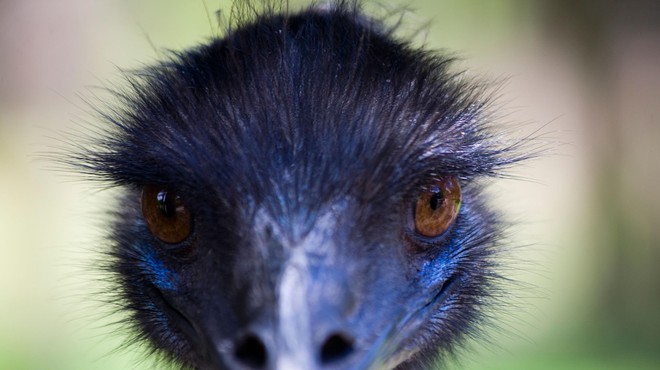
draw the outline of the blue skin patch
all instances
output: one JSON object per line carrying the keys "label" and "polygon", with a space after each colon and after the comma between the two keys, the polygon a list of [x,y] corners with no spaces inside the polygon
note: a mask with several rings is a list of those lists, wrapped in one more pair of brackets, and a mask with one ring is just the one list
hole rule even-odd
{"label": "blue skin patch", "polygon": [[[150,277],[151,282],[159,289],[164,290],[172,290],[176,289],[176,285],[177,277],[176,273],[166,267],[163,262],[159,260],[153,252],[149,251],[143,254],[142,264],[147,273]],[[150,248],[142,248],[146,250]]]}
{"label": "blue skin patch", "polygon": [[439,283],[446,284],[448,279],[452,276],[457,268],[455,258],[452,258],[452,255],[456,254],[456,249],[461,247],[456,244],[459,242],[455,236],[451,242],[442,253],[441,253],[434,259],[423,264],[419,273],[420,280],[424,282],[424,286],[429,287],[434,286],[440,288]]}
{"label": "blue skin patch", "polygon": [[441,255],[434,260],[424,263],[420,272],[419,271],[419,275],[422,280],[426,282],[427,286],[439,281],[446,279],[448,275],[449,275],[447,271],[450,266],[450,262],[446,260],[449,258],[445,255]]}

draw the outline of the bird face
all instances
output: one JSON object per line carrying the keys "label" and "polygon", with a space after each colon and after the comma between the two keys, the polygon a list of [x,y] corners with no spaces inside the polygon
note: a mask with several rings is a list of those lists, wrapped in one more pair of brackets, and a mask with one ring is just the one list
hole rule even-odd
{"label": "bird face", "polygon": [[[141,240],[123,247],[138,252],[138,258],[121,267],[135,274],[135,264],[142,265],[143,286],[131,286],[141,302],[148,296],[167,326],[165,333],[201,368],[238,368],[242,367],[291,369],[392,367],[417,352],[409,335],[420,330],[459,288],[447,255],[460,200],[460,190],[456,177],[435,180],[430,187],[419,189],[416,194],[390,194],[385,198],[360,199],[358,194],[340,194],[328,199],[316,196],[293,209],[286,210],[274,205],[285,196],[273,190],[238,198],[240,202],[225,209],[217,191],[178,193],[167,187],[144,185],[139,201],[136,194],[125,201],[135,206],[141,203],[141,210],[133,211],[123,222],[140,225],[120,240]],[[141,319],[151,325],[151,312]],[[266,183],[275,184],[277,179],[270,178]],[[117,230],[131,229],[122,224]],[[291,184],[286,184],[275,188],[285,189]]]}
{"label": "bird face", "polygon": [[482,117],[484,103],[476,87],[448,70],[449,60],[410,48],[347,5],[321,11],[313,9],[295,15],[261,14],[253,22],[239,25],[225,36],[128,77],[129,90],[116,93],[123,106],[101,115],[111,124],[105,137],[72,158],[82,170],[123,189],[110,235],[113,244],[108,265],[121,299],[116,303],[130,315],[128,323],[140,337],[180,365],[201,369],[408,369],[426,365],[475,329],[481,308],[491,292],[499,229],[496,215],[483,203],[479,179],[516,160],[508,150],[498,146]]}

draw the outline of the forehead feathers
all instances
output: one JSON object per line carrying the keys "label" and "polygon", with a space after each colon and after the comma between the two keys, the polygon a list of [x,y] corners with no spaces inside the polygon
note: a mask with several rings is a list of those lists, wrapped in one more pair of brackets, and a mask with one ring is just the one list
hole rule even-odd
{"label": "forehead feathers", "polygon": [[449,70],[451,60],[418,50],[394,39],[389,31],[347,7],[313,9],[291,16],[261,14],[257,22],[237,26],[222,38],[190,51],[171,54],[169,60],[127,76],[128,88],[115,92],[124,106],[103,117],[115,124],[111,134],[83,157],[87,171],[117,184],[163,183],[186,187],[208,186],[225,193],[250,194],[276,193],[293,201],[324,199],[350,194],[364,197],[389,195],[397,196],[429,177],[441,174],[455,174],[467,179],[477,175],[489,174],[513,160],[503,155],[504,150],[483,128],[481,90]]}

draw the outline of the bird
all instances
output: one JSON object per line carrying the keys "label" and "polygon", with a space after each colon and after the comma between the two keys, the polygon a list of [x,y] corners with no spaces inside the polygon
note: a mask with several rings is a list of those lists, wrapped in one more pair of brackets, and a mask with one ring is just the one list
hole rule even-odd
{"label": "bird", "polygon": [[357,1],[338,1],[291,11],[244,2],[227,32],[191,49],[170,52],[163,60],[127,74],[125,87],[111,90],[116,105],[98,108],[101,135],[77,141],[66,159],[78,172],[117,190],[107,229],[108,248],[102,266],[113,285],[108,300],[126,315],[122,322],[134,332],[131,342],[142,342],[176,367],[207,370],[262,369],[282,370],[363,369],[427,369],[480,331],[501,284],[498,256],[504,242],[500,212],[489,204],[484,193],[485,183],[526,156],[492,127],[487,85],[454,70],[455,58],[421,48],[396,35],[396,28],[366,14]]}

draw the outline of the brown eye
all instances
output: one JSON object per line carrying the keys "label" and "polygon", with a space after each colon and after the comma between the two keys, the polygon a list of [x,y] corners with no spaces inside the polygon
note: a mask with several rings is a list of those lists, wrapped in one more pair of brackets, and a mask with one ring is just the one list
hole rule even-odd
{"label": "brown eye", "polygon": [[177,194],[169,189],[161,186],[148,185],[143,188],[141,199],[142,212],[149,229],[157,238],[166,243],[173,244],[179,243],[185,240],[191,234],[191,214]]}
{"label": "brown eye", "polygon": [[415,205],[414,217],[415,229],[417,233],[427,237],[435,237],[440,235],[446,231],[454,221],[458,214],[461,202],[461,193],[459,184],[457,178],[452,176],[447,176],[439,179],[420,194]]}

